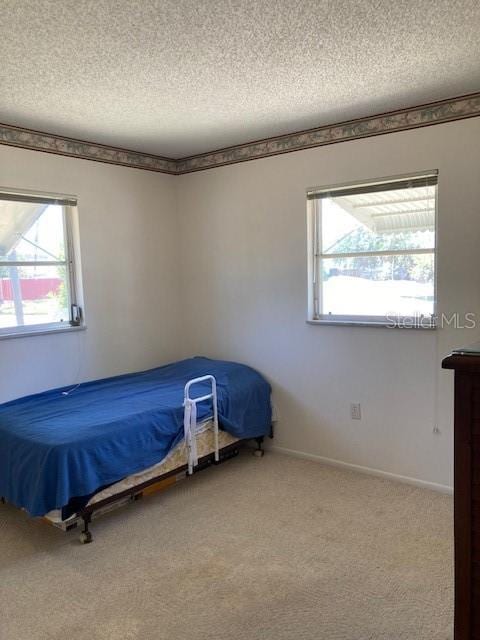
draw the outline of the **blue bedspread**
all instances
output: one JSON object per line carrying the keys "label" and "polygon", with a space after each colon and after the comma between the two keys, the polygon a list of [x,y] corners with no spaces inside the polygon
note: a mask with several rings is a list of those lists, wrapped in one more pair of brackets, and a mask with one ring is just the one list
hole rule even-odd
{"label": "blue bedspread", "polygon": [[[258,437],[269,433],[271,422],[270,387],[261,375],[249,367],[234,363],[197,357],[146,371],[85,383],[67,395],[61,395],[68,387],[22,398],[0,405],[0,495],[16,506],[25,508],[31,515],[38,516],[66,505],[72,497],[90,495],[100,488],[160,462],[183,437],[183,393],[185,383],[192,378],[210,374],[216,376],[220,425],[227,431],[238,438]],[[194,396],[209,393],[209,384],[201,383],[192,390]],[[199,420],[211,414],[209,403],[199,405]]]}

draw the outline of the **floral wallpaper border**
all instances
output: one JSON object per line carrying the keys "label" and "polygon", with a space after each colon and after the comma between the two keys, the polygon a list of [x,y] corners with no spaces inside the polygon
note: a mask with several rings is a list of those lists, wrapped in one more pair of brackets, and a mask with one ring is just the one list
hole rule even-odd
{"label": "floral wallpaper border", "polygon": [[177,160],[177,172],[181,174],[259,158],[372,136],[437,124],[480,115],[480,93],[470,95],[425,105],[318,128],[235,146],[208,153]]}
{"label": "floral wallpaper border", "polygon": [[252,142],[177,160],[79,140],[2,124],[0,124],[0,144],[40,151],[146,170],[178,175],[245,161],[336,143],[443,123],[471,117],[480,116],[480,93],[450,99],[378,115]]}
{"label": "floral wallpaper border", "polygon": [[176,161],[172,159],[123,149],[35,131],[8,125],[0,124],[0,144],[12,146],[90,160],[158,172],[176,174]]}

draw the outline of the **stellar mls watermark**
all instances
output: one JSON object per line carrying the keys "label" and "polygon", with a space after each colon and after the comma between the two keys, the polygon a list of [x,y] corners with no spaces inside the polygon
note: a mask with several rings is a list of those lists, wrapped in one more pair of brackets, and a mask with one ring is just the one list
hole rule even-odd
{"label": "stellar mls watermark", "polygon": [[477,327],[477,314],[473,312],[462,313],[454,312],[452,314],[444,313],[437,315],[425,315],[420,313],[416,313],[412,315],[405,316],[395,313],[390,313],[386,316],[388,328],[423,328],[427,329],[442,328],[465,329],[473,329]]}

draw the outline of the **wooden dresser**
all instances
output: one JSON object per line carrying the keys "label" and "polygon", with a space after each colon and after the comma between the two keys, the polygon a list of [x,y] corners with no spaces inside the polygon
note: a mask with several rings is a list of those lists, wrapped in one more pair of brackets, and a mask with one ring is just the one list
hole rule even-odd
{"label": "wooden dresser", "polygon": [[453,369],[455,373],[454,463],[455,513],[455,640],[480,640],[480,343],[470,348],[453,353],[443,361],[442,366],[446,369]]}

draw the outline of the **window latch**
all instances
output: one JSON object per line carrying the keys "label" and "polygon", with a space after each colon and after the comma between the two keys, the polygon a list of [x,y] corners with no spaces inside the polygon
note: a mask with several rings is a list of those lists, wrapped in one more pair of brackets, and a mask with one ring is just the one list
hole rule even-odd
{"label": "window latch", "polygon": [[81,307],[75,304],[71,304],[71,319],[70,324],[73,326],[80,326],[82,322],[82,318],[83,316]]}

